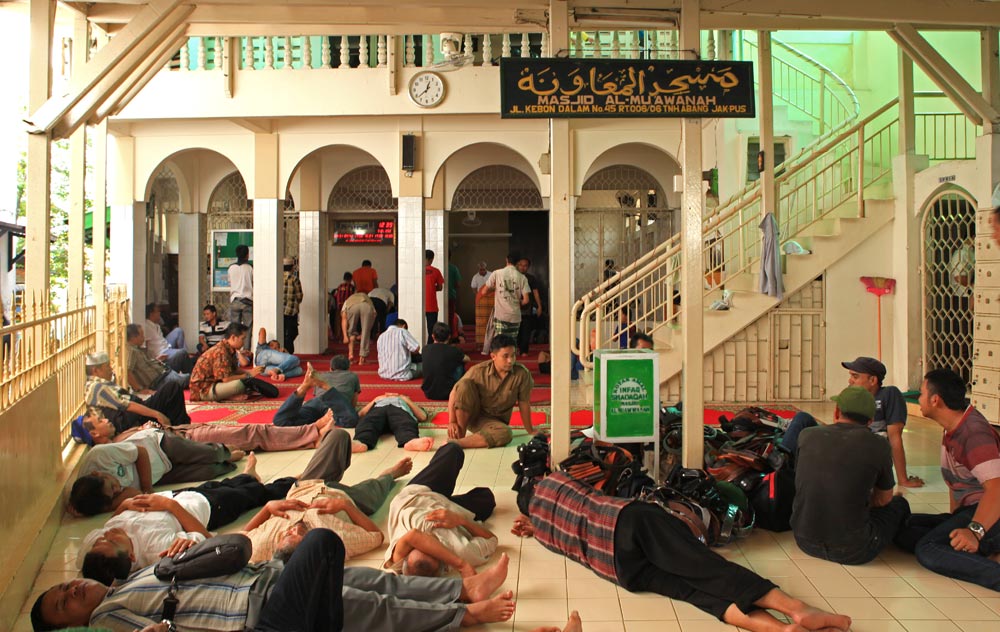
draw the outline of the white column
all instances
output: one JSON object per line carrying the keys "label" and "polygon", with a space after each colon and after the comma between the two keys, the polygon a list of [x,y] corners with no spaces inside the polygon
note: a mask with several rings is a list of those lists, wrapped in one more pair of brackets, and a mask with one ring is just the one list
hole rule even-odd
{"label": "white column", "polygon": [[111,206],[111,243],[109,284],[126,284],[131,304],[132,322],[142,323],[145,317],[146,291],[147,244],[145,219],[146,203],[142,201],[137,201],[130,204],[116,203]]}
{"label": "white column", "polygon": [[[570,358],[572,337],[577,328],[571,324],[569,316],[573,302],[572,283],[572,267],[566,263],[572,261],[574,205],[572,174],[573,156],[569,121],[565,119],[552,119],[549,126],[550,142],[549,282],[550,286],[549,298],[551,363],[551,446],[552,462],[558,462],[567,457],[569,452],[571,387]],[[550,0],[549,7],[550,17],[549,34],[551,51],[556,54],[569,48],[568,14],[567,3],[562,0]]]}
{"label": "white column", "polygon": [[283,224],[281,207],[283,202],[277,199],[255,199],[253,211],[253,269],[254,293],[253,330],[250,337],[250,341],[256,341],[257,331],[262,327],[266,327],[268,339],[283,340],[283,280],[282,259],[284,254]]}
{"label": "white column", "polygon": [[398,197],[398,240],[397,249],[398,255],[397,288],[399,317],[407,321],[411,333],[423,344],[427,336],[424,314],[424,230],[423,197]]}
{"label": "white column", "polygon": [[178,218],[179,245],[178,262],[178,305],[180,326],[184,330],[186,344],[189,351],[193,351],[198,343],[197,331],[202,317],[202,284],[203,280],[202,267],[205,261],[206,245],[206,228],[207,218],[204,213],[179,213]]}
{"label": "white column", "polygon": [[[684,400],[682,462],[687,468],[700,468],[704,466],[703,443],[703,413],[704,403],[703,380],[704,347],[703,264],[702,258],[703,240],[702,218],[704,201],[702,185],[702,121],[697,118],[684,118],[682,122],[682,169],[684,186],[681,215],[681,232],[683,259],[683,273],[681,278],[682,306],[683,356],[682,395]],[[680,47],[686,59],[696,58],[694,53],[700,49],[699,0],[682,0],[681,9]]]}
{"label": "white column", "polygon": [[759,84],[758,92],[759,110],[758,114],[759,128],[760,150],[764,152],[764,160],[763,171],[760,175],[761,187],[761,214],[774,213],[777,217],[774,163],[773,97],[772,92],[772,56],[771,35],[770,31],[758,31],[758,59],[757,68]]}
{"label": "white column", "polygon": [[106,208],[107,204],[107,119],[93,127],[93,153],[94,169],[93,173],[94,193],[92,244],[92,284],[96,310],[97,334],[96,349],[107,349],[106,306],[106,270],[107,252],[105,243],[107,228]]}
{"label": "white column", "polygon": [[299,273],[303,291],[303,299],[300,306],[299,321],[299,334],[295,343],[296,353],[316,354],[324,352],[327,345],[327,312],[326,279],[329,230],[329,217],[327,213],[319,211],[299,211]]}
{"label": "white column", "polygon": [[[424,248],[432,250],[435,254],[433,266],[441,270],[443,276],[447,271],[447,257],[445,235],[445,212],[441,210],[424,210],[424,225],[425,243]],[[447,284],[437,294],[437,301],[439,308],[438,321],[447,321]],[[422,343],[428,339],[430,332],[425,332],[423,338],[418,338]],[[412,323],[409,324],[412,332]]]}
{"label": "white column", "polygon": [[[27,135],[26,199],[27,213],[25,248],[25,279],[27,292],[26,305],[32,305],[32,293],[41,302],[47,304],[50,284],[50,235],[51,231],[50,196],[51,148],[50,133]],[[51,54],[56,3],[52,0],[31,0],[29,5],[30,25],[29,86],[28,110],[34,112],[46,102],[51,94],[52,73]]]}
{"label": "white column", "polygon": [[[86,144],[87,126],[81,126],[70,136],[70,149],[71,153],[70,170],[68,268],[68,307],[72,308],[80,302],[84,292],[84,240],[86,153]],[[82,72],[87,60],[89,45],[88,20],[84,14],[75,14],[73,18],[72,59],[73,76],[77,78]]]}
{"label": "white column", "polygon": [[[893,160],[894,220],[892,228],[893,255],[892,260],[893,276],[897,281],[895,295],[891,297],[896,313],[920,314],[922,301],[920,269],[921,249],[920,221],[914,189],[914,179],[916,172],[928,166],[927,156],[915,156],[915,135],[913,62],[901,49],[898,53],[899,85],[899,137],[898,154]],[[919,318],[897,318],[892,320],[892,358],[888,368],[891,384],[919,384],[921,380],[922,324]]]}

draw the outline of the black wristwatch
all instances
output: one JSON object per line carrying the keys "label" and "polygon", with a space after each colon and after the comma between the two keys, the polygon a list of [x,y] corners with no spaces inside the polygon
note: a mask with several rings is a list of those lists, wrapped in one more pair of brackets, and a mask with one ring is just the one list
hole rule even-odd
{"label": "black wristwatch", "polygon": [[971,531],[976,536],[977,540],[981,541],[986,535],[986,531],[984,527],[979,523],[975,521],[970,521],[966,528]]}

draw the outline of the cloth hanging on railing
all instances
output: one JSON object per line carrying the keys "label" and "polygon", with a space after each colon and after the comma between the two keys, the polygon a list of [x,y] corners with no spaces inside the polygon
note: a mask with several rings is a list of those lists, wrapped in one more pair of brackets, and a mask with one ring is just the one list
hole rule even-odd
{"label": "cloth hanging on railing", "polygon": [[762,240],[760,275],[760,292],[781,300],[783,296],[783,282],[781,266],[781,256],[778,235],[778,226],[773,213],[767,213],[759,226],[763,233]]}

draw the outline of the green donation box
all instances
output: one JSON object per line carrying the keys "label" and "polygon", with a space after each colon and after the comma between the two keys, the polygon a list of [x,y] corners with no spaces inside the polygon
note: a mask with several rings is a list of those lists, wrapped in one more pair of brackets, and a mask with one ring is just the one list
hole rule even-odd
{"label": "green donation box", "polygon": [[608,442],[658,442],[659,428],[659,385],[658,356],[655,351],[642,349],[630,350],[603,349],[595,351],[594,401],[595,437]]}

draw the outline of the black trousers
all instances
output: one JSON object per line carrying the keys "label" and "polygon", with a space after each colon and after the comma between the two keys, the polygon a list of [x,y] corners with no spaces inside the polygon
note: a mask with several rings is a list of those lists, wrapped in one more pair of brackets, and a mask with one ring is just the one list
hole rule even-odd
{"label": "black trousers", "polygon": [[667,514],[658,506],[642,502],[632,502],[619,515],[614,540],[616,569],[621,586],[632,592],[646,591],[685,601],[722,620],[727,609],[734,604],[745,614],[759,608],[753,604],[777,586],[748,569],[723,558],[698,541],[683,522]]}
{"label": "black trousers", "polygon": [[464,463],[464,451],[457,443],[448,443],[437,450],[427,466],[411,479],[408,485],[424,485],[473,513],[476,520],[484,521],[492,514],[496,506],[496,501],[492,490],[484,487],[477,487],[463,494],[455,495],[454,492],[458,476]]}
{"label": "black trousers", "polygon": [[809,541],[796,537],[796,543],[806,553],[818,558],[846,565],[860,565],[874,560],[887,544],[893,541],[910,515],[909,503],[903,496],[894,496],[888,505],[870,509],[869,516],[870,531],[868,537],[860,538],[854,542],[829,543]]}
{"label": "black trousers", "polygon": [[521,355],[528,354],[531,340],[535,327],[535,316],[528,314],[522,313],[521,320],[521,325],[518,331],[517,341],[518,353]]}
{"label": "black trousers", "polygon": [[340,632],[343,628],[343,601],[342,597],[345,554],[344,544],[335,532],[327,529],[317,528],[308,532],[284,568],[264,605],[258,622],[254,629],[263,632]]}
{"label": "black trousers", "polygon": [[370,297],[373,305],[376,311],[376,317],[375,321],[376,325],[372,332],[372,338],[377,338],[378,334],[386,330],[386,319],[388,312],[388,308],[385,302],[378,298],[374,297]]}
{"label": "black trousers", "polygon": [[[164,414],[169,420],[172,425],[190,424],[190,418],[186,410],[182,388],[177,383],[169,381],[160,386],[154,394],[144,401],[137,398],[132,399],[147,407]],[[141,425],[150,420],[147,416],[132,412],[123,412],[120,418],[121,427],[118,432]],[[110,415],[109,420],[116,422]]]}
{"label": "black trousers", "polygon": [[178,491],[192,491],[200,494],[208,500],[211,507],[211,513],[206,529],[213,531],[234,521],[245,512],[263,506],[267,501],[283,499],[296,481],[294,477],[284,477],[266,485],[246,473],[219,481],[208,481],[198,486]]}
{"label": "black trousers", "polygon": [[380,436],[388,432],[393,434],[399,447],[403,446],[409,441],[418,437],[419,432],[416,420],[408,413],[397,406],[389,405],[380,407],[372,407],[357,423],[354,439],[373,449],[376,445]]}
{"label": "black trousers", "polygon": [[164,433],[159,445],[173,466],[159,481],[153,481],[154,484],[169,484],[209,480],[231,472],[236,466],[228,461],[231,456],[229,449],[219,443],[207,443],[194,441],[168,433]]}
{"label": "black trousers", "polygon": [[294,342],[298,335],[299,331],[299,318],[297,314],[295,315],[283,315],[284,331],[284,336],[283,345],[289,354],[294,354]]}

